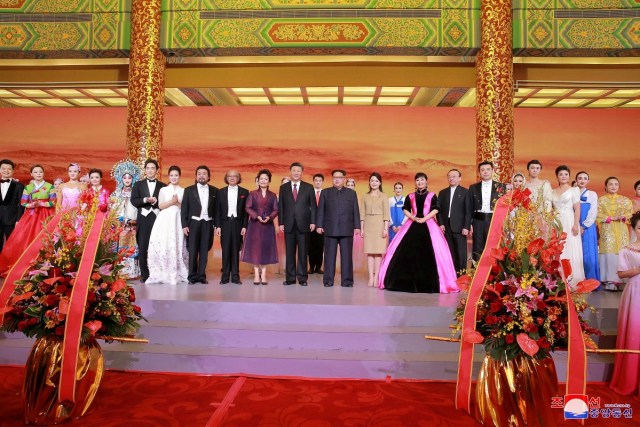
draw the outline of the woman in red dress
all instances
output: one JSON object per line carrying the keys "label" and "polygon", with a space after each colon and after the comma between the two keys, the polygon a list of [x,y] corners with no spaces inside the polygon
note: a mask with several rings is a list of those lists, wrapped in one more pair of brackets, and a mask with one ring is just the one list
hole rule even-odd
{"label": "woman in red dress", "polygon": [[103,176],[102,171],[99,169],[94,168],[89,171],[90,186],[87,191],[91,192],[94,196],[99,198],[99,210],[105,213],[108,208],[110,192],[105,188],[101,184],[101,180]]}

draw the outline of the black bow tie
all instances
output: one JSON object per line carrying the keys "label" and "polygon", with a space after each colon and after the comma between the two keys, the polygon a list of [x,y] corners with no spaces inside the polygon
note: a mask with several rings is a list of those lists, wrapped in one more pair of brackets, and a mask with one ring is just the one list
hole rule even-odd
{"label": "black bow tie", "polygon": [[9,183],[13,180],[9,179],[0,179],[0,182],[3,183]]}
{"label": "black bow tie", "polygon": [[151,183],[155,183],[156,181],[156,179],[147,179],[147,181]]}

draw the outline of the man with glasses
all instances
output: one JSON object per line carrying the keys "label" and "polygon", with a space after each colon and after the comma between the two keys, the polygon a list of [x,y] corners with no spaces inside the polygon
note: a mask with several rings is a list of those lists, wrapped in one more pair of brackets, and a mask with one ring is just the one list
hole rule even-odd
{"label": "man with glasses", "polygon": [[333,170],[332,175],[333,186],[321,192],[316,219],[317,232],[324,235],[324,260],[325,264],[323,282],[325,287],[333,286],[335,273],[337,250],[340,246],[341,262],[341,287],[352,287],[354,282],[352,253],[353,249],[353,236],[360,233],[360,216],[356,191],[344,187],[346,174],[345,170]]}
{"label": "man with glasses", "polygon": [[220,236],[222,255],[222,273],[220,283],[222,285],[229,283],[229,278],[234,284],[241,285],[239,269],[240,251],[248,222],[248,218],[245,208],[249,190],[239,186],[241,182],[241,176],[236,170],[229,170],[225,176],[224,180],[227,186],[218,191],[215,212],[215,216],[216,236]]}

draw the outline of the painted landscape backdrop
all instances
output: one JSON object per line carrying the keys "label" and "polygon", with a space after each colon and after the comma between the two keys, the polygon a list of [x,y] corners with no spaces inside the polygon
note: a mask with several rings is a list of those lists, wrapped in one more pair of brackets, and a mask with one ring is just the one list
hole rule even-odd
{"label": "painted landscape backdrop", "polygon": [[[402,181],[408,190],[413,188],[413,175],[422,170],[429,175],[429,189],[437,191],[446,186],[446,172],[454,167],[463,171],[463,186],[475,182],[475,110],[468,108],[330,107],[281,106],[277,107],[226,107],[166,108],[163,159],[163,170],[176,163],[183,169],[183,185],[191,184],[197,164],[207,164],[213,171],[212,184],[222,187],[224,171],[234,168],[242,172],[246,187],[253,188],[253,177],[264,166],[274,173],[274,190],[294,160],[305,164],[305,179],[310,181],[313,173],[321,172],[327,175],[335,168],[343,168],[358,181],[358,192],[365,191],[369,173],[376,170],[383,175],[383,187],[388,194],[394,181]],[[543,176],[555,183],[553,169],[560,164],[568,164],[574,173],[582,169],[590,171],[593,189],[602,194],[604,178],[615,174],[621,181],[623,194],[632,195],[632,185],[640,176],[638,149],[639,109],[516,109],[515,136],[516,170],[524,170],[527,161],[537,157],[544,165]],[[101,167],[107,175],[113,163],[125,156],[126,108],[94,108],[74,109],[52,108],[2,109],[0,117],[0,157],[13,159],[18,165],[17,176],[26,182],[29,177],[29,168],[34,162],[45,166],[47,180],[66,176],[67,164],[72,161],[80,163],[85,173],[91,167]]]}

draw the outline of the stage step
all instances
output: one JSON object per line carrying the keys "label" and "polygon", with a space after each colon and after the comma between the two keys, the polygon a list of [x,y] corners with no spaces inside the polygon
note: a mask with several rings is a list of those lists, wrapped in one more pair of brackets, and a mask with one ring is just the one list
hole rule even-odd
{"label": "stage step", "polygon": [[[325,298],[318,298],[319,304],[287,302],[287,298],[262,302],[147,299],[152,293],[138,292],[146,297],[139,302],[148,321],[140,330],[140,337],[149,339],[150,344],[122,343],[103,344],[106,362],[109,369],[176,372],[192,372],[208,374],[241,374],[338,378],[368,378],[379,379],[387,377],[414,379],[452,380],[456,378],[459,344],[424,340],[424,334],[449,337],[457,296],[414,295],[408,306],[404,295],[394,296],[383,304],[371,305],[356,301],[352,304],[332,304]],[[0,341],[0,364],[24,364],[33,341],[18,334],[4,335]],[[613,356],[590,354],[588,376],[589,381],[609,381]],[[593,322],[610,334],[615,334],[616,308],[604,306],[593,318]],[[566,353],[559,352],[554,355],[559,377],[562,381],[566,371]],[[481,346],[476,346],[475,365],[476,370],[484,354]],[[370,292],[365,290],[342,289],[346,293]]]}

